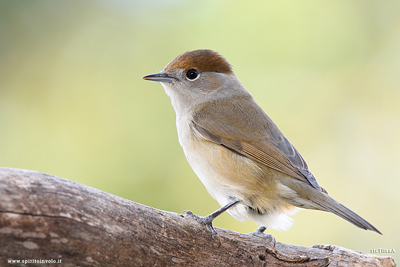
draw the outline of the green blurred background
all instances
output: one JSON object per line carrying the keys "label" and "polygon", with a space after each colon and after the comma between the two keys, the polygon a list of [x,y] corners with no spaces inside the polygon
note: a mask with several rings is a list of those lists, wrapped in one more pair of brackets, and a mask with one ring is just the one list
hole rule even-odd
{"label": "green blurred background", "polygon": [[[279,241],[300,245],[333,244],[367,252],[375,248],[400,249],[399,224],[400,190],[400,1],[321,1],[317,0],[297,1],[122,1],[40,1],[0,0],[0,166],[35,170],[70,179],[152,207],[180,213],[187,208],[200,215],[206,215],[219,207],[208,194],[187,163],[177,138],[174,111],[160,84],[141,80],[142,76],[159,71],[177,55],[189,50],[207,48],[218,51],[229,60],[241,81],[304,157],[319,182],[333,197],[358,213],[377,227],[384,236],[361,230],[331,213],[304,210],[293,216],[295,223],[288,232],[268,230]],[[216,226],[246,233],[258,227],[252,222],[240,223],[225,213],[214,222]]]}

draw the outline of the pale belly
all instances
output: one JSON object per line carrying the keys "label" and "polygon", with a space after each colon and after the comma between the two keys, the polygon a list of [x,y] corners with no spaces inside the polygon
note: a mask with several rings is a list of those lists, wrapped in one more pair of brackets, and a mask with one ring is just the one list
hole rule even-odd
{"label": "pale belly", "polygon": [[188,138],[185,138],[181,143],[188,161],[193,170],[205,186],[212,197],[217,200],[220,205],[224,206],[233,199],[242,200],[239,204],[227,210],[232,216],[241,221],[248,219],[269,228],[284,230],[288,229],[292,223],[292,219],[286,215],[291,214],[297,209],[287,203],[287,202],[282,196],[282,191],[286,190],[290,190],[279,183],[279,178],[283,174],[272,169],[260,166],[252,160],[232,152],[224,147],[192,135]]}

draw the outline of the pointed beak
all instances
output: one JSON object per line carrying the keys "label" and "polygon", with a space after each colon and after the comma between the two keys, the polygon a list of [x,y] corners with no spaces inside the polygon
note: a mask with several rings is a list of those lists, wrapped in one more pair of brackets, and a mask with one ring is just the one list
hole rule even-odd
{"label": "pointed beak", "polygon": [[161,82],[173,82],[171,81],[176,80],[176,78],[169,76],[169,75],[162,72],[159,73],[147,75],[142,78],[145,80]]}

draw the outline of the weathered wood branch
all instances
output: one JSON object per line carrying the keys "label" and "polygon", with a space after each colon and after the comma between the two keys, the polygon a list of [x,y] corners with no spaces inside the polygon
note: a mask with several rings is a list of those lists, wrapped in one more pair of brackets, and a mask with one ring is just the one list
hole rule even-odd
{"label": "weathered wood branch", "polygon": [[[377,256],[333,246],[301,247],[277,242],[274,248],[264,239],[258,236],[242,234],[217,228],[219,239],[211,238],[211,234],[199,223],[183,215],[159,210],[126,200],[81,184],[46,174],[30,171],[5,168],[0,168],[0,265],[13,264],[12,260],[21,260],[21,267],[24,260],[48,260],[61,261],[61,266],[329,266],[397,266],[392,257]],[[36,263],[29,266],[48,266]]]}

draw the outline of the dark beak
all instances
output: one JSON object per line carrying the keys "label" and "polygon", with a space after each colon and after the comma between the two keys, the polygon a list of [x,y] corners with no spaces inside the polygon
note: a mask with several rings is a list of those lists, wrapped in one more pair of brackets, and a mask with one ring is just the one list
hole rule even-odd
{"label": "dark beak", "polygon": [[176,80],[176,78],[169,76],[169,75],[162,72],[159,73],[147,75],[142,78],[145,80],[161,82],[173,82],[171,81]]}

